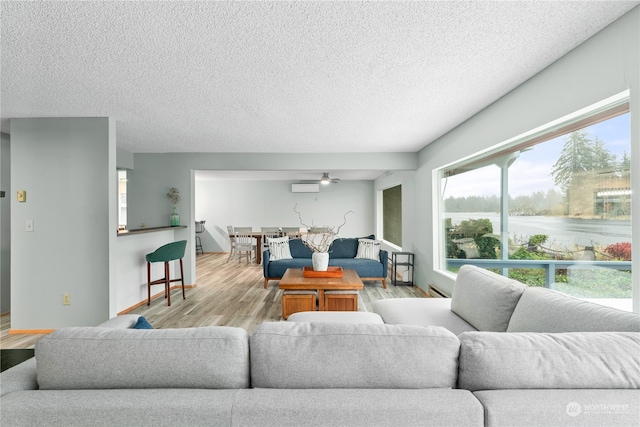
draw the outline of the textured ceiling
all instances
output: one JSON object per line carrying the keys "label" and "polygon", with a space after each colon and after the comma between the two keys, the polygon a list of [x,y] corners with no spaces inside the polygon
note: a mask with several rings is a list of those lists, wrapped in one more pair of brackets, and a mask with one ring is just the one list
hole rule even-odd
{"label": "textured ceiling", "polygon": [[111,116],[117,120],[117,146],[133,152],[260,152],[283,153],[346,152],[415,152],[519,85],[609,24],[640,2],[597,1],[471,2],[433,1],[391,2],[342,1],[322,2],[159,2],[153,1],[19,2],[1,1],[1,106],[2,132],[9,132],[8,119],[15,117]]}

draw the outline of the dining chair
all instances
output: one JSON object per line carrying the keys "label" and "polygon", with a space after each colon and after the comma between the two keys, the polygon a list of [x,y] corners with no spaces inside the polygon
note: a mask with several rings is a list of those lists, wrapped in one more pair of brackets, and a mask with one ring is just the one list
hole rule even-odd
{"label": "dining chair", "polygon": [[237,259],[238,263],[243,254],[245,254],[247,258],[247,262],[251,263],[253,259],[257,252],[257,239],[253,237],[252,227],[234,227],[236,260]]}
{"label": "dining chair", "polygon": [[301,232],[299,227],[282,227],[282,233],[284,236],[288,236],[290,240],[291,239],[300,238],[301,236]]}
{"label": "dining chair", "polygon": [[[182,285],[182,291],[183,299],[186,299],[184,283],[183,264],[182,259],[184,256],[187,240],[173,242],[162,246],[153,252],[146,255],[148,284],[148,301],[147,305],[150,305],[151,299],[151,286],[158,284],[165,284],[165,297],[167,300],[167,305],[171,306],[170,293],[170,283],[180,281]],[[164,278],[151,281],[151,264],[155,262],[164,262]],[[179,260],[180,270],[180,278],[170,279],[170,272],[169,261]]]}
{"label": "dining chair", "polygon": [[261,227],[262,239],[262,244],[261,251],[263,251],[269,249],[268,239],[272,238],[276,238],[280,237],[280,228],[278,227]]}
{"label": "dining chair", "polygon": [[229,256],[226,262],[229,262],[230,259],[236,255],[236,247],[235,234],[234,227],[230,225],[227,226],[230,246],[230,251]]}

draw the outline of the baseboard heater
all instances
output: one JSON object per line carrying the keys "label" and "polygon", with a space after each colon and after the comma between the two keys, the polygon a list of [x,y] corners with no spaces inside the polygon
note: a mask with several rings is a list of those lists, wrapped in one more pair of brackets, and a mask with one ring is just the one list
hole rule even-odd
{"label": "baseboard heater", "polygon": [[431,297],[438,298],[449,298],[451,297],[444,292],[433,285],[429,285],[428,288],[428,292]]}
{"label": "baseboard heater", "polygon": [[292,193],[319,193],[319,184],[309,183],[311,184],[291,184],[291,189]]}

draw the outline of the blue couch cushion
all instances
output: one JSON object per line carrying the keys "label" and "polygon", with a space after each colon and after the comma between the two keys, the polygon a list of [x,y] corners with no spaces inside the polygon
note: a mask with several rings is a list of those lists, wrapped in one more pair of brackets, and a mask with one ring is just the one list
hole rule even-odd
{"label": "blue couch cushion", "polygon": [[297,258],[311,258],[313,252],[309,248],[305,246],[301,239],[291,239],[289,242],[289,246],[291,255],[294,259]]}
{"label": "blue couch cushion", "polygon": [[[355,258],[357,252],[358,246],[358,242],[359,238],[338,238],[334,240],[329,250],[330,258]],[[374,234],[363,238],[370,239],[375,239]]]}
{"label": "blue couch cushion", "polygon": [[296,258],[271,261],[268,264],[268,271],[266,277],[278,278],[282,277],[288,268],[301,268],[305,266],[311,266],[312,262],[311,257],[306,258]]}
{"label": "blue couch cushion", "polygon": [[385,277],[383,264],[379,261],[377,261],[366,259],[342,258],[330,258],[329,263],[330,266],[341,266],[345,269],[352,269],[356,271],[359,277]]}

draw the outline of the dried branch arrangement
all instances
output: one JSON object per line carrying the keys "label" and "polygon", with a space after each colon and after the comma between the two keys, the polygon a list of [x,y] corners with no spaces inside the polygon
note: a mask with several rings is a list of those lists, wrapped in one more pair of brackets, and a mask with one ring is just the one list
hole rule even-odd
{"label": "dried branch arrangement", "polygon": [[179,190],[176,188],[171,188],[169,193],[167,193],[167,196],[175,206],[180,200]]}
{"label": "dried branch arrangement", "polygon": [[[297,203],[293,209],[298,215],[300,222],[309,232],[301,237],[303,244],[309,248],[313,252],[321,252],[325,253],[329,251],[329,248],[337,236],[341,228],[346,224],[347,220],[346,218],[349,213],[355,213],[352,211],[348,211],[343,215],[344,221],[338,228],[326,226],[320,227],[314,226],[310,226],[304,223],[302,219],[301,214],[297,209]],[[318,230],[316,229],[322,230],[318,232],[310,230]]]}

